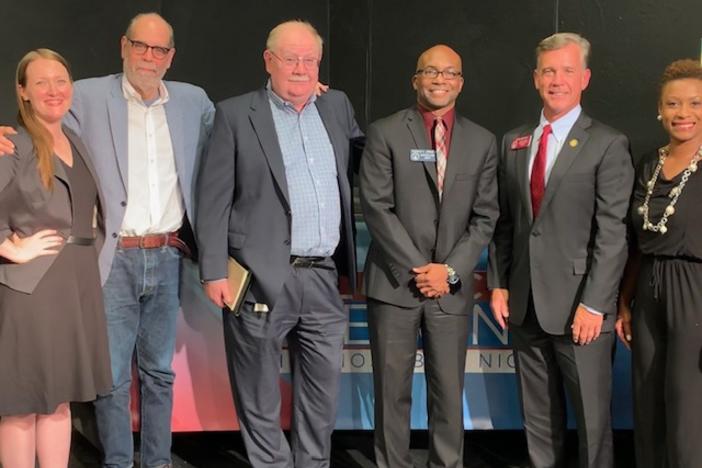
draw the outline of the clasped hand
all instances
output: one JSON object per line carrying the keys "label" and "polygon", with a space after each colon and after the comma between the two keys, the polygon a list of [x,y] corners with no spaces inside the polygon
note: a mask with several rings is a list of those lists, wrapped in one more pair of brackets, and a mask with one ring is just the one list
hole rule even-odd
{"label": "clasped hand", "polygon": [[425,265],[413,268],[412,271],[415,275],[415,282],[418,289],[426,298],[439,298],[449,292],[448,273],[446,266],[442,264],[430,263]]}

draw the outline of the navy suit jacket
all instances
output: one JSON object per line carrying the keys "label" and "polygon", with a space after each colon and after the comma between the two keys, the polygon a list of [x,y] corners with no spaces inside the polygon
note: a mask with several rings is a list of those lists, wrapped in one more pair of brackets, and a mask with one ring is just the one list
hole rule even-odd
{"label": "navy suit jacket", "polygon": [[[252,271],[253,279],[245,300],[266,304],[271,310],[290,272],[291,214],[285,169],[266,89],[262,89],[217,103],[213,134],[199,173],[197,203],[196,235],[200,252],[200,270],[203,281],[227,278],[227,255],[231,256]],[[355,251],[353,237],[352,194],[350,181],[347,175],[354,141],[363,137],[355,119],[352,106],[345,94],[339,91],[331,90],[316,99],[315,103],[332,144],[336,160],[341,204],[341,240],[335,255],[340,270],[348,275],[353,288],[355,284]]]}

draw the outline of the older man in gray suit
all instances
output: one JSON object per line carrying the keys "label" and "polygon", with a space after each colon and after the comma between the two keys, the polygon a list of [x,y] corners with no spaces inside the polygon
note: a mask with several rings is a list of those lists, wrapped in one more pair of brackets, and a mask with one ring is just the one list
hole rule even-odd
{"label": "older man in gray suit", "polygon": [[449,47],[437,44],[420,55],[412,81],[418,104],[371,124],[361,166],[361,201],[366,222],[372,238],[364,271],[375,390],[375,453],[378,466],[390,468],[412,467],[409,448],[411,392],[418,331],[422,338],[428,393],[430,444],[430,467],[463,467],[463,418],[462,397],[469,315],[473,301],[473,271],[481,253],[488,244],[498,216],[496,177],[497,153],[495,136],[457,113],[453,107],[463,85],[461,57]]}
{"label": "older man in gray suit", "polygon": [[508,132],[504,138],[498,175],[501,211],[490,253],[489,285],[492,290],[491,306],[496,319],[503,328],[510,324],[515,352],[525,427],[531,463],[536,467],[564,467],[566,421],[564,387],[574,408],[578,427],[580,467],[604,468],[613,466],[612,441],[610,418],[611,370],[617,290],[627,255],[625,219],[633,183],[633,170],[626,136],[586,115],[580,107],[581,94],[588,85],[591,73],[587,66],[590,45],[583,37],[570,33],[559,33],[545,39],[538,46],[534,82],[544,104],[539,121]]}
{"label": "older man in gray suit", "polygon": [[[219,308],[232,299],[226,278],[228,254],[251,271],[253,278],[242,305],[235,313],[223,308],[225,343],[235,403],[249,459],[254,467],[309,468],[329,466],[331,432],[334,428],[343,339],[348,319],[338,291],[336,259],[353,284],[355,274],[350,185],[347,175],[352,141],[362,137],[346,95],[334,90],[315,98],[315,89],[322,52],[322,39],[308,22],[288,21],[271,30],[263,56],[270,78],[265,88],[218,103],[214,131],[199,174],[196,232],[200,249],[200,267],[206,293]],[[281,398],[278,381],[283,340],[287,339],[293,366],[293,421],[291,450],[280,427]]]}
{"label": "older man in gray suit", "polygon": [[63,122],[76,132],[89,149],[104,194],[105,242],[99,258],[104,294],[114,388],[95,402],[99,438],[104,451],[103,467],[126,468],[133,466],[133,443],[131,413],[129,406],[133,359],[135,354],[141,384],[140,397],[141,467],[170,467],[172,392],[174,376],[171,365],[175,348],[176,322],[178,312],[182,241],[177,233],[187,218],[193,220],[192,187],[195,167],[212,126],[215,108],[202,89],[189,84],[162,80],[175,54],[173,28],[156,12],[134,16],[120,42],[124,73],[77,81],[74,87],[73,106]]}

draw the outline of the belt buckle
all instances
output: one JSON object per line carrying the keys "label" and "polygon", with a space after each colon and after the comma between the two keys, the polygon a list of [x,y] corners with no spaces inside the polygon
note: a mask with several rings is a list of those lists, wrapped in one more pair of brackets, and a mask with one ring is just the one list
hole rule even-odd
{"label": "belt buckle", "polygon": [[300,256],[296,256],[291,264],[293,267],[304,268],[309,268],[311,267],[313,262],[310,261],[310,260]]}
{"label": "belt buckle", "polygon": [[147,236],[145,235],[138,237],[138,248],[141,249],[146,249],[146,241],[145,243]]}
{"label": "belt buckle", "polygon": [[141,249],[153,249],[159,247],[158,242],[155,244],[149,245],[149,241],[153,239],[153,240],[157,240],[158,238],[163,237],[164,241],[162,245],[167,245],[168,233],[165,234],[149,234],[139,237],[138,247]]}

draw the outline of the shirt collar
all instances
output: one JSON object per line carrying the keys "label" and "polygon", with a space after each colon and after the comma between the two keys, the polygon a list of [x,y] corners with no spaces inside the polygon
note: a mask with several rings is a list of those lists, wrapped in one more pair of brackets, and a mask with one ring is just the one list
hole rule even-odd
{"label": "shirt collar", "polygon": [[[582,107],[578,104],[566,114],[560,118],[550,123],[551,125],[553,135],[557,141],[562,141],[565,139],[582,112]],[[542,109],[540,117],[539,129],[543,129],[544,126],[549,123],[545,117]]]}
{"label": "shirt collar", "polygon": [[[123,73],[122,78],[122,89],[124,98],[128,101],[134,101],[144,105],[146,105],[140,94],[136,90]],[[169,101],[169,96],[168,91],[163,81],[160,81],[159,86],[158,97],[154,100],[150,102],[149,106],[163,104]]]}
{"label": "shirt collar", "polygon": [[[269,99],[278,109],[283,110],[288,109],[293,111],[297,113],[294,105],[290,102],[285,100],[273,91],[270,78],[268,80],[265,87],[267,91]],[[303,110],[309,105],[315,102],[317,97],[315,92],[313,93],[305,104]]]}
{"label": "shirt collar", "polygon": [[[432,129],[437,116],[434,115],[431,110],[427,109],[421,105],[417,103],[417,108],[421,115],[423,119],[425,128]],[[446,126],[447,130],[451,131],[455,118],[455,107],[453,107],[440,117]]]}

